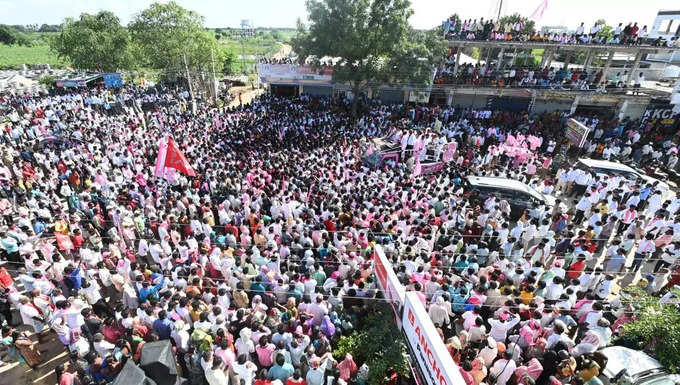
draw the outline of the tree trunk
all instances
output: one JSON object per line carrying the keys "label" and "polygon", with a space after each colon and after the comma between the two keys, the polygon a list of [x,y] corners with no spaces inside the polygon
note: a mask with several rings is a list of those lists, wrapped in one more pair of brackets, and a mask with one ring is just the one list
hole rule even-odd
{"label": "tree trunk", "polygon": [[358,112],[359,95],[361,88],[362,87],[356,86],[355,85],[352,89],[354,96],[352,104],[352,116],[356,119]]}

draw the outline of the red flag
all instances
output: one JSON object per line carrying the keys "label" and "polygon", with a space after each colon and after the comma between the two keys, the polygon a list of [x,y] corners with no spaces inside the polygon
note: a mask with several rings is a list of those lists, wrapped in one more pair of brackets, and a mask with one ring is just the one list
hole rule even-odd
{"label": "red flag", "polygon": [[196,176],[195,172],[188,161],[184,155],[179,149],[177,145],[172,138],[169,138],[165,160],[165,168],[173,168],[189,176]]}

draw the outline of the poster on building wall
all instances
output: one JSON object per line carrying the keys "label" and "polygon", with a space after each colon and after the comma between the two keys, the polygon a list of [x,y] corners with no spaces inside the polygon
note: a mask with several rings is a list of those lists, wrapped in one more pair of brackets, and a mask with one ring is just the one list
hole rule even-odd
{"label": "poster on building wall", "polygon": [[376,244],[374,251],[373,262],[374,260],[374,270],[377,280],[378,285],[383,294],[383,297],[388,300],[395,314],[395,320],[399,328],[401,328],[402,309],[405,299],[405,289],[399,280],[392,267],[392,265],[386,257],[381,247]]}
{"label": "poster on building wall", "polygon": [[579,147],[583,147],[587,136],[590,130],[590,128],[586,126],[571,117],[567,122],[565,135],[572,145]]}
{"label": "poster on building wall", "polygon": [[654,124],[658,124],[665,129],[673,129],[677,128],[680,121],[680,116],[673,111],[674,105],[667,103],[650,103],[647,107],[641,119],[642,124],[650,122]]}
{"label": "poster on building wall", "polygon": [[329,82],[332,80],[333,68],[325,66],[318,68],[314,68],[310,66],[303,66],[292,64],[264,64],[262,63],[257,65],[258,76],[265,81],[269,81],[273,79],[284,80],[308,80]]}
{"label": "poster on building wall", "polygon": [[415,292],[407,292],[403,314],[403,332],[406,338],[413,362],[423,383],[429,385],[465,385],[464,381],[457,366],[450,355],[422,303]]}

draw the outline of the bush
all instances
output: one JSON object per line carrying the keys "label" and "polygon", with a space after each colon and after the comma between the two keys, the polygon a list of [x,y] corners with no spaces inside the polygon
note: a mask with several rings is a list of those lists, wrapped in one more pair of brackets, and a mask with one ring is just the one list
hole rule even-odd
{"label": "bush", "polygon": [[39,79],[39,84],[43,84],[44,85],[48,88],[52,88],[56,85],[56,81],[55,77],[51,76],[44,76]]}
{"label": "bush", "polygon": [[369,306],[369,314],[361,320],[362,324],[356,331],[349,335],[340,338],[337,349],[333,352],[335,357],[339,361],[343,360],[346,353],[351,354],[359,367],[365,362],[369,368],[369,377],[367,381],[367,385],[384,385],[384,378],[387,368],[393,367],[399,375],[409,376],[409,369],[405,343],[403,337],[395,325],[391,308],[385,303],[378,303]]}
{"label": "bush", "polygon": [[[630,301],[636,307],[636,319],[632,322],[624,325],[624,333],[622,337],[637,342],[638,348],[643,350],[653,355],[672,372],[676,373],[680,371],[680,310],[672,304],[659,305],[659,299],[648,294],[638,288],[634,288],[627,291],[635,297]],[[676,291],[676,295],[680,295],[680,291]]]}

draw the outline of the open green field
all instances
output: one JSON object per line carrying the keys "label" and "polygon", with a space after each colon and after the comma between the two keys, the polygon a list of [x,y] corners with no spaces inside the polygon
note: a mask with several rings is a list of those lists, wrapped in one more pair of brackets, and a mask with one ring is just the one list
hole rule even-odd
{"label": "open green field", "polygon": [[51,51],[48,45],[25,46],[11,45],[6,45],[0,44],[0,69],[15,69],[20,68],[22,63],[28,66],[36,64],[49,64],[54,68],[61,68],[69,64],[65,60],[58,57],[55,53]]}
{"label": "open green field", "polygon": [[[230,50],[235,56],[271,56],[280,50],[283,44],[289,43],[296,33],[295,29],[256,29],[254,36],[242,39],[236,38],[229,33],[227,29],[214,29],[215,36],[220,44]],[[60,58],[50,50],[48,43],[51,33],[27,31],[23,33],[30,41],[32,46],[8,45],[0,44],[0,69],[19,69],[23,63],[29,66],[36,64],[49,64],[54,68],[62,68],[70,63],[65,59]],[[256,60],[249,58],[240,58],[234,61],[234,72],[239,73],[252,71]]]}

